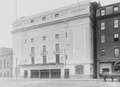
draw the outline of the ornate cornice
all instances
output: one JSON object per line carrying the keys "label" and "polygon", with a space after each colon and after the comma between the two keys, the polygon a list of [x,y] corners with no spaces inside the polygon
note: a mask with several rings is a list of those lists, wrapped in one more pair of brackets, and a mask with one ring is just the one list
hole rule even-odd
{"label": "ornate cornice", "polygon": [[113,17],[120,16],[120,12],[114,12],[116,13],[108,14],[103,16],[99,16],[98,15],[97,20],[109,18]]}
{"label": "ornate cornice", "polygon": [[11,31],[12,34],[19,32],[25,31],[28,30],[40,28],[49,26],[63,23],[76,20],[85,18],[90,16],[89,12],[88,14],[79,15],[77,16],[71,17],[64,19],[53,21],[41,24],[31,26],[18,29]]}

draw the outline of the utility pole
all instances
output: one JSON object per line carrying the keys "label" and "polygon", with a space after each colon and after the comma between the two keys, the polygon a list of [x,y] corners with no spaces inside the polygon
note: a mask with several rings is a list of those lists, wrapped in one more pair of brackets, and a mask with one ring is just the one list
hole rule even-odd
{"label": "utility pole", "polygon": [[65,57],[64,56],[65,62],[65,77],[63,78],[66,78],[66,49],[64,49],[64,53]]}

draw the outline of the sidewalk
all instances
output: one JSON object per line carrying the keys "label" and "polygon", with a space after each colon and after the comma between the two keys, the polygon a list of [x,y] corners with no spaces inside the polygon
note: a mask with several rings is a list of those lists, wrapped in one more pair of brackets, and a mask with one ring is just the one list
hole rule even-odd
{"label": "sidewalk", "polygon": [[[97,81],[104,82],[104,80],[102,79],[47,79],[33,78],[4,78],[7,79],[20,80],[29,80],[33,81],[31,80],[36,81]],[[107,79],[106,83],[107,82],[112,82],[111,79]],[[114,79],[113,82],[118,82],[117,79]]]}

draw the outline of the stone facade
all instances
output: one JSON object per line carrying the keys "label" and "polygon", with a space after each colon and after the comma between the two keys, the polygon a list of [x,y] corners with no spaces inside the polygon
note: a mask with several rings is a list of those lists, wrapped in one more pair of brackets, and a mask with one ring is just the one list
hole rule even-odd
{"label": "stone facade", "polygon": [[[10,32],[13,34],[13,54],[15,54],[13,57],[13,76],[28,78],[78,78],[76,79],[85,78],[93,78],[94,72],[94,56],[93,41],[94,21],[95,13],[93,9],[93,7],[94,7],[98,6],[96,2],[92,3],[88,1],[84,1],[79,3],[68,6],[54,10],[39,14],[37,14],[32,16],[26,17],[19,19],[13,23],[13,31]],[[16,69],[16,63],[17,65],[17,73],[15,73]]]}
{"label": "stone facade", "polygon": [[13,60],[12,62],[13,54],[12,48],[8,48],[2,47],[0,49],[0,78],[12,78],[13,72],[12,74],[13,69],[12,71],[12,66]]}

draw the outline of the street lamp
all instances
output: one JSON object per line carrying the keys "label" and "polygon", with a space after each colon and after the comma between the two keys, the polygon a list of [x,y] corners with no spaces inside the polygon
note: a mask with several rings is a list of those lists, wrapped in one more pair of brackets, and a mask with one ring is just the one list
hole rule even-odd
{"label": "street lamp", "polygon": [[65,74],[64,78],[66,78],[66,49],[64,49],[64,54],[65,64],[64,62],[65,68]]}
{"label": "street lamp", "polygon": [[[65,74],[64,77],[65,79],[67,74],[66,65],[66,61],[67,57],[66,53],[66,49],[64,49],[64,60],[65,58],[64,62],[65,60],[64,67],[65,67],[64,74]],[[65,28],[63,29],[67,29],[68,27],[68,21],[67,20],[64,20],[63,24],[64,23],[63,27]],[[68,45],[67,44],[67,46],[68,46]]]}

